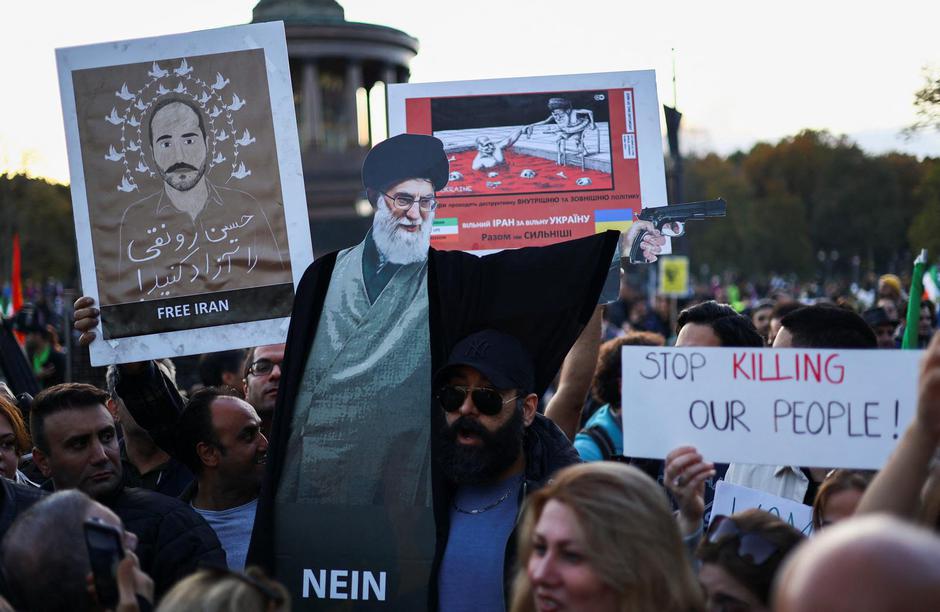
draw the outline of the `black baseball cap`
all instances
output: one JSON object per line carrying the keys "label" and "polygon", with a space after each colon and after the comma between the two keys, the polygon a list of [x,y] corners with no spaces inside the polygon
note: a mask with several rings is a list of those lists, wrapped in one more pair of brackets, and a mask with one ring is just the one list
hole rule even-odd
{"label": "black baseball cap", "polygon": [[496,330],[488,329],[470,335],[458,342],[452,351],[446,365],[439,369],[434,378],[435,388],[443,384],[449,373],[457,366],[466,366],[474,368],[487,378],[496,389],[517,389],[524,393],[533,391],[535,374],[532,358],[516,337]]}

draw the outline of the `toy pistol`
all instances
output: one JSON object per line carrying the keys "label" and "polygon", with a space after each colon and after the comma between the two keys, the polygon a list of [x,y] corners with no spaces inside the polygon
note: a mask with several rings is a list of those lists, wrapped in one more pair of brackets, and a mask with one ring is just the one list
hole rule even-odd
{"label": "toy pistol", "polygon": [[[637,215],[637,220],[650,221],[656,229],[661,231],[666,224],[677,222],[683,223],[687,221],[721,217],[726,216],[726,203],[722,198],[718,199],[691,203],[645,208]],[[647,263],[641,249],[642,240],[649,232],[642,230],[637,234],[630,248],[629,259],[631,263]]]}

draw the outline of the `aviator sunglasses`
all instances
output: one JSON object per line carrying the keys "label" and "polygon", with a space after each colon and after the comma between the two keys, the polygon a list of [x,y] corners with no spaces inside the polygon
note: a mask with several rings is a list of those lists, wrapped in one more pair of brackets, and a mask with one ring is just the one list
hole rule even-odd
{"label": "aviator sunglasses", "polygon": [[738,537],[737,557],[755,566],[761,565],[779,550],[778,546],[757,533],[742,532],[739,527],[729,516],[719,515],[714,518],[708,528],[707,541],[713,545],[727,538]]}
{"label": "aviator sunglasses", "polygon": [[480,413],[489,416],[498,414],[504,405],[520,397],[516,396],[505,400],[496,389],[488,388],[477,388],[454,385],[445,385],[438,390],[436,396],[443,410],[449,413],[456,412],[463,404],[469,392],[474,405]]}

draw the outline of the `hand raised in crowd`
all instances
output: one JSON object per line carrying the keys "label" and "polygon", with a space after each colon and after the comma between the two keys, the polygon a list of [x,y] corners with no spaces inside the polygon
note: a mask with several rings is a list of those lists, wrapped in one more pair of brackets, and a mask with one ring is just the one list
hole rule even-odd
{"label": "hand raised in crowd", "polygon": [[632,246],[637,236],[644,231],[646,232],[641,241],[641,250],[647,263],[655,262],[662,249],[666,239],[660,231],[656,229],[651,222],[642,220],[635,220],[624,237],[622,245],[622,257],[628,257]]}
{"label": "hand raised in crowd", "polygon": [[82,333],[79,339],[80,346],[87,346],[95,339],[97,334],[94,330],[99,323],[100,311],[95,307],[95,302],[93,298],[86,296],[82,296],[75,301],[74,306],[74,328]]}
{"label": "hand raised in crowd", "polygon": [[[152,604],[153,600],[154,586],[152,579],[140,569],[138,557],[132,552],[125,550],[125,557],[117,564],[116,577],[119,597],[117,606],[109,611],[118,612],[139,612],[138,596]],[[87,577],[88,591],[97,599],[95,592],[93,575],[89,573]]]}
{"label": "hand raised in crowd", "polygon": [[666,456],[664,469],[665,485],[675,498],[679,509],[679,523],[683,536],[693,535],[701,528],[705,507],[704,497],[706,481],[715,475],[714,464],[705,461],[695,448],[690,446],[683,446],[675,449]]}
{"label": "hand raised in crowd", "polygon": [[932,440],[935,445],[940,441],[940,333],[935,333],[922,359],[919,380],[917,416],[916,414],[915,425]]}

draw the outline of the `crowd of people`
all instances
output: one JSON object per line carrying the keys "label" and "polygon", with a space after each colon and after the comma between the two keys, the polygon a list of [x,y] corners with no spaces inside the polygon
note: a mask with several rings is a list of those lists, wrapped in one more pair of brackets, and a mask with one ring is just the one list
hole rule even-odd
{"label": "crowd of people", "polygon": [[[918,413],[880,473],[812,466],[716,465],[691,447],[678,447],[661,461],[624,456],[621,416],[620,349],[625,345],[663,346],[667,341],[662,333],[630,330],[602,343],[600,308],[565,360],[547,411],[533,392],[534,362],[513,336],[493,330],[478,332],[458,343],[434,379],[435,397],[448,425],[441,433],[439,461],[451,485],[452,505],[435,580],[440,610],[860,610],[930,610],[940,599],[940,474],[940,334],[929,345],[921,368]],[[105,390],[83,383],[62,383],[45,388],[28,404],[8,393],[0,395],[0,449],[2,594],[13,610],[104,610],[96,591],[82,526],[91,520],[120,532],[123,558],[114,571],[119,610],[290,609],[285,588],[250,563],[249,550],[284,356],[284,344],[203,355],[198,365],[203,388],[179,391],[170,359],[109,367]],[[852,310],[831,304],[761,303],[746,315],[710,300],[688,307],[678,315],[674,346],[873,348],[881,346],[875,325]],[[708,516],[717,478],[812,505],[814,533],[811,539],[775,515],[754,508],[728,516]],[[98,317],[90,299],[76,301],[76,328],[87,332]],[[558,403],[568,387],[583,390],[574,407]]]}
{"label": "crowd of people", "polygon": [[[940,599],[940,340],[934,303],[923,301],[916,342],[924,348],[916,413],[886,464],[875,474],[842,466],[719,464],[692,446],[679,446],[656,458],[632,456],[624,444],[623,346],[851,349],[895,348],[906,309],[902,280],[886,275],[870,295],[856,290],[849,299],[787,294],[780,285],[762,301],[722,286],[720,300],[694,301],[677,312],[663,299],[650,306],[622,286],[621,299],[605,306],[617,268],[634,240],[646,261],[655,260],[666,240],[649,222],[637,221],[623,236],[609,232],[536,249],[508,250],[485,257],[428,248],[437,192],[447,183],[448,161],[440,140],[406,133],[377,144],[363,163],[363,184],[378,214],[361,245],[316,259],[297,287],[286,343],[202,355],[195,367],[164,359],[109,366],[103,385],[45,379],[35,397],[0,387],[0,589],[5,607],[20,610],[256,610],[270,612],[330,605],[316,599],[361,600],[391,596],[390,608],[412,610],[737,612],[773,610],[935,610]],[[720,516],[711,510],[719,480],[812,506],[814,532],[809,538],[780,517],[755,508]],[[91,296],[74,302],[74,327],[83,346],[95,340],[101,314]],[[364,555],[408,567],[390,580],[372,575]],[[34,374],[43,374],[45,349],[32,353]],[[181,389],[176,380],[195,374],[200,382]]]}

